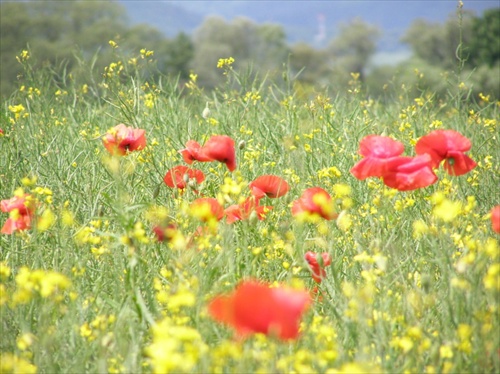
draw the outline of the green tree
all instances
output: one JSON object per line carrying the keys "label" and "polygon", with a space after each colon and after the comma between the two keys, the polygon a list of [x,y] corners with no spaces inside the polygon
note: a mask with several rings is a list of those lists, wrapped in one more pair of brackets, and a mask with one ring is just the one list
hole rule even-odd
{"label": "green tree", "polygon": [[26,3],[10,3],[0,2],[0,35],[1,39],[0,48],[0,95],[4,96],[9,94],[13,91],[15,82],[18,76],[21,72],[21,67],[15,57],[27,45],[29,38],[29,30],[30,26],[27,21],[29,17]]}
{"label": "green tree", "polygon": [[191,66],[194,71],[199,77],[200,84],[209,87],[215,87],[220,80],[220,73],[216,67],[218,59],[232,57],[236,60],[235,65],[239,70],[251,70],[254,65],[258,67],[258,71],[266,73],[280,68],[286,60],[288,51],[285,34],[280,26],[271,24],[259,25],[248,19],[240,17],[228,24],[222,17],[209,17],[195,32],[193,38],[194,54]]}
{"label": "green tree", "polygon": [[473,13],[461,10],[463,16],[459,17],[455,15],[451,16],[444,24],[438,23],[433,23],[426,20],[420,19],[413,22],[401,40],[408,44],[416,56],[432,65],[440,66],[445,69],[454,69],[460,63],[459,59],[467,60],[470,52],[469,47],[472,34],[472,27],[474,19]]}
{"label": "green tree", "polygon": [[331,73],[330,67],[328,66],[327,53],[323,50],[319,50],[304,42],[300,42],[292,46],[290,51],[289,64],[292,76],[296,76],[297,81],[310,86],[314,86],[318,84],[327,84]]}
{"label": "green tree", "polygon": [[470,63],[477,66],[484,64],[492,67],[499,64],[500,60],[500,44],[499,40],[500,32],[500,8],[496,8],[485,11],[482,17],[478,17],[473,20],[472,29],[472,35],[470,43]]}
{"label": "green tree", "polygon": [[0,69],[1,85],[0,90],[2,95],[8,95],[14,89],[16,77],[21,73],[20,65],[16,62],[16,56],[24,49],[29,48],[32,56],[32,63],[35,68],[41,65],[57,66],[61,61],[65,61],[65,70],[70,71],[76,62],[72,55],[78,50],[82,58],[90,58],[100,49],[107,49],[107,54],[111,52],[107,42],[126,31],[126,14],[124,8],[115,2],[90,2],[69,0],[64,2],[44,1],[28,2],[0,3],[1,10],[0,27],[2,42],[0,47],[1,55],[1,64]]}
{"label": "green tree", "polygon": [[194,47],[191,38],[184,33],[180,33],[173,39],[168,41],[162,51],[162,55],[164,55],[164,61],[159,62],[160,71],[176,75],[178,73],[181,80],[188,79],[190,71],[189,69],[190,63],[194,55]]}
{"label": "green tree", "polygon": [[360,74],[360,80],[364,79],[370,59],[376,50],[376,44],[381,34],[380,28],[369,24],[359,18],[355,18],[351,22],[347,23],[341,24],[338,36],[333,39],[327,49],[331,57],[332,63],[335,70],[342,74],[351,72]]}

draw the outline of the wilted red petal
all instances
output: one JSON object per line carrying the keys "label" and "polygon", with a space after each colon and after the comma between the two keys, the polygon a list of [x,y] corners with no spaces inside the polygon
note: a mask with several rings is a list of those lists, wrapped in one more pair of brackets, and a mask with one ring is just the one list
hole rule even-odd
{"label": "wilted red petal", "polygon": [[205,178],[204,173],[200,170],[191,168],[184,165],[179,165],[172,168],[168,171],[163,179],[165,183],[168,187],[175,188],[183,189],[187,186],[186,179],[189,180],[193,179],[196,180],[196,183],[199,184],[203,182]]}
{"label": "wilted red petal", "polygon": [[310,298],[307,292],[294,290],[283,287],[271,288],[266,284],[255,281],[246,281],[241,283],[231,295],[217,296],[209,305],[209,311],[214,319],[232,326],[241,336],[253,333],[262,333],[275,336],[285,340],[297,338],[298,334],[300,318],[310,304]]}
{"label": "wilted red petal", "polygon": [[403,157],[403,156],[392,159],[390,163],[387,167],[386,173],[383,177],[384,184],[400,191],[406,191],[426,187],[435,183],[438,179],[431,167],[431,160],[429,155],[425,154],[414,157]]}
{"label": "wilted red petal", "polygon": [[306,212],[312,214],[317,214],[326,219],[329,220],[336,218],[337,216],[333,209],[331,196],[323,189],[319,187],[313,187],[305,190],[300,198],[294,201],[292,207],[292,215],[297,215]]}
{"label": "wilted red petal", "polygon": [[498,205],[491,209],[491,220],[492,230],[495,232],[500,234],[500,205]]}
{"label": "wilted red petal", "polygon": [[388,158],[397,156],[401,155],[404,151],[404,145],[400,142],[386,136],[374,135],[368,135],[361,140],[360,145],[359,154],[365,157]]}
{"label": "wilted red petal", "polygon": [[260,198],[267,196],[271,198],[277,198],[282,196],[286,194],[289,190],[289,185],[285,180],[280,177],[273,175],[262,175],[251,182],[249,186],[252,192],[255,197]]}
{"label": "wilted red petal", "polygon": [[114,155],[126,155],[128,152],[141,150],[146,147],[146,143],[145,130],[141,129],[135,129],[122,124],[120,124],[107,131],[103,138],[103,143],[108,152]]}
{"label": "wilted red petal", "polygon": [[215,160],[226,164],[226,165],[230,171],[234,171],[236,168],[236,159],[234,143],[233,139],[228,136],[222,135],[217,135],[212,137],[203,145],[203,154],[212,160]]}

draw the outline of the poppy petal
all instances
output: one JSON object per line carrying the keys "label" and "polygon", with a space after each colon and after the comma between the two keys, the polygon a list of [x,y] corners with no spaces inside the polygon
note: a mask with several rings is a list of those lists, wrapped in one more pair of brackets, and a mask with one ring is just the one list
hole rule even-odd
{"label": "poppy petal", "polygon": [[374,135],[369,135],[360,140],[360,145],[359,154],[365,157],[387,158],[401,155],[404,151],[404,145],[400,142],[391,138],[386,136]]}
{"label": "poppy petal", "polygon": [[491,220],[492,230],[495,232],[500,234],[500,205],[496,205],[498,206],[493,207],[491,211]]}
{"label": "poppy petal", "polygon": [[212,160],[215,160],[226,164],[226,165],[230,171],[234,171],[236,168],[236,158],[235,151],[234,140],[228,136],[222,135],[217,135],[211,137],[205,144],[203,147],[203,155],[204,155]]}
{"label": "poppy petal", "polygon": [[435,183],[438,179],[431,167],[431,157],[427,154],[416,156],[417,157],[401,157],[395,158],[388,164],[386,173],[383,177],[384,184],[400,191],[406,191],[426,187]]}
{"label": "poppy petal", "polygon": [[255,197],[260,198],[267,196],[271,198],[277,198],[285,195],[289,190],[289,185],[285,180],[280,177],[273,175],[262,175],[251,182],[249,186],[252,192]]}
{"label": "poppy petal", "polygon": [[216,198],[200,198],[193,201],[190,206],[193,211],[193,213],[203,220],[206,221],[212,217],[219,221],[224,215],[224,209]]}
{"label": "poppy petal", "polygon": [[169,187],[182,189],[186,188],[188,180],[194,179],[198,185],[206,179],[204,173],[200,170],[191,168],[184,165],[179,165],[170,169],[166,174],[163,179],[165,184]]}
{"label": "poppy petal", "polygon": [[110,129],[109,129],[102,139],[104,147],[113,155],[123,156],[127,154],[127,152],[143,150],[146,146],[145,130],[141,129],[135,129],[122,124],[120,124]]}
{"label": "poppy petal", "polygon": [[272,288],[267,284],[252,280],[248,280],[239,284],[232,294],[215,297],[208,305],[210,315],[216,320],[232,326],[240,336],[256,333],[272,335],[284,340],[294,339],[298,336],[300,319],[310,304],[310,296],[306,291],[294,290],[284,287],[276,287]]}
{"label": "poppy petal", "polygon": [[299,199],[295,200],[292,205],[292,215],[296,216],[303,213],[313,214],[317,214],[325,219],[330,220],[338,217],[333,208],[331,196],[323,189],[319,187],[313,187],[305,190]]}
{"label": "poppy petal", "polygon": [[475,161],[471,159],[468,155],[459,151],[449,151],[446,158],[444,164],[443,162],[443,167],[449,175],[456,176],[464,175],[474,169],[477,165]]}
{"label": "poppy petal", "polygon": [[462,153],[470,150],[471,146],[470,140],[458,132],[453,130],[435,130],[419,139],[416,143],[415,148],[417,155],[428,154],[431,156],[432,164],[432,168],[437,168],[442,161],[448,157],[449,152],[460,152]]}

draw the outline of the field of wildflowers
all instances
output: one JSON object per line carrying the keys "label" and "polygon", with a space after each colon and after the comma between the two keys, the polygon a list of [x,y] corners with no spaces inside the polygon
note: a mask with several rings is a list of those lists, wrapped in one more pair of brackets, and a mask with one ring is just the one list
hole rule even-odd
{"label": "field of wildflowers", "polygon": [[234,59],[219,59],[221,88],[209,93],[197,86],[195,73],[184,86],[169,77],[154,84],[145,78],[153,52],[144,50],[134,59],[117,61],[106,68],[101,82],[73,82],[71,76],[50,76],[49,71],[32,71],[27,50],[17,57],[26,69],[19,90],[2,105],[0,132],[0,198],[1,202],[0,269],[0,373],[102,372],[187,372],[338,373],[371,372],[445,373],[500,372],[500,193],[500,146],[498,120],[500,101],[486,96],[468,98],[465,83],[450,81],[450,101],[435,101],[431,91],[410,99],[402,86],[400,96],[380,101],[369,99],[355,73],[347,93],[296,93],[285,73],[283,84],[247,79],[232,68]]}

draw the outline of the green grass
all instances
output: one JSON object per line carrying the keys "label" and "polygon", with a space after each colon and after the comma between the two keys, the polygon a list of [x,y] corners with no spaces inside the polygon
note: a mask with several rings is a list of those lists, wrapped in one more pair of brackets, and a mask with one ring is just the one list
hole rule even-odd
{"label": "green grass", "polygon": [[[25,372],[35,368],[40,372],[228,372],[500,372],[499,300],[500,294],[499,236],[492,231],[489,210],[500,202],[500,147],[498,124],[499,104],[492,99],[462,100],[465,94],[451,84],[449,101],[437,101],[426,91],[416,101],[402,95],[379,102],[364,97],[362,84],[353,78],[349,93],[299,93],[284,84],[242,78],[228,66],[221,76],[221,88],[213,92],[202,91],[193,80],[185,87],[169,77],[154,85],[141,78],[148,67],[135,67],[123,61],[127,74],[111,74],[100,82],[74,82],[67,76],[51,80],[47,71],[32,72],[26,60],[23,87],[2,104],[0,147],[0,199],[10,199],[19,187],[38,198],[37,217],[52,211],[57,219],[46,231],[40,226],[11,235],[0,235],[1,371]],[[191,139],[203,142],[214,133],[228,135],[246,146],[237,150],[238,169],[232,174],[220,163],[195,163],[207,176],[199,194],[208,197],[220,197],[237,184],[242,192],[226,196],[227,202],[248,194],[247,184],[261,174],[275,174],[289,181],[290,193],[278,199],[264,199],[262,204],[274,206],[264,221],[219,222],[214,230],[187,241],[201,223],[191,215],[187,205],[199,196],[189,189],[183,195],[166,187],[162,180],[168,169],[184,162],[178,151]],[[385,134],[404,142],[407,155],[414,155],[415,140],[437,128],[458,130],[474,144],[469,154],[479,165],[467,175],[453,178],[438,169],[438,184],[408,193],[388,189],[377,179],[358,181],[348,172],[358,159],[359,141],[367,134]],[[319,292],[302,320],[300,338],[287,343],[259,334],[244,340],[235,339],[232,330],[210,319],[206,304],[215,296],[232,290],[246,277],[311,290],[317,285]],[[290,205],[307,187],[324,187],[352,222],[347,228],[334,220],[300,223],[291,214]],[[110,158],[102,144],[101,135],[120,122],[146,130],[148,148],[121,158]],[[185,241],[157,243],[152,231],[151,210],[164,207]],[[333,260],[321,285],[314,283],[303,256],[307,250],[330,253]],[[450,220],[444,220],[438,207],[455,201]],[[351,187],[349,195],[338,194],[339,185]],[[207,101],[211,116],[201,117]],[[51,281],[59,285],[54,290],[45,288]],[[58,280],[57,274],[65,275],[67,282]],[[1,225],[9,216],[1,214]]]}

